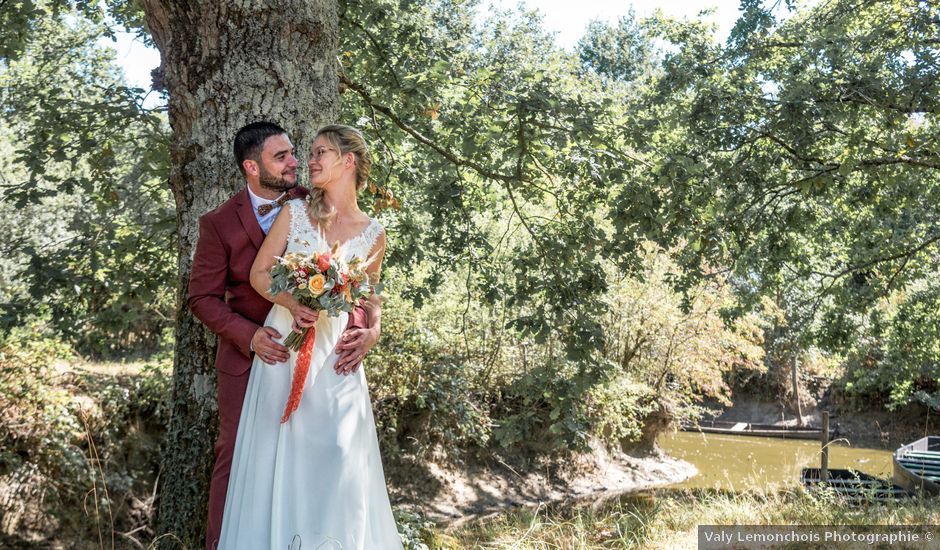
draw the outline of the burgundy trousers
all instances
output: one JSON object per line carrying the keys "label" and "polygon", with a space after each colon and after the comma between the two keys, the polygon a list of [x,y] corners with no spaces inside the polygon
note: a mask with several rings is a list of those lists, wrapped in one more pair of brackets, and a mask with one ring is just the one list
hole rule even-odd
{"label": "burgundy trousers", "polygon": [[209,490],[208,511],[208,526],[206,540],[206,550],[216,550],[220,536],[225,500],[232,464],[236,438],[241,411],[249,380],[250,368],[241,375],[235,376],[217,370],[218,400],[220,423],[220,431],[214,447],[215,461]]}

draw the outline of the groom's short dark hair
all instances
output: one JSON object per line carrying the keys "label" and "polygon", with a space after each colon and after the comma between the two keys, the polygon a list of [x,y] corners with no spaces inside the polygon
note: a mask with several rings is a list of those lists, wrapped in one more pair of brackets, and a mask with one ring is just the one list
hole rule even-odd
{"label": "groom's short dark hair", "polygon": [[286,134],[286,130],[271,122],[265,121],[257,121],[249,124],[239,129],[234,138],[234,154],[237,165],[242,174],[245,174],[243,163],[244,160],[248,159],[260,161],[260,154],[263,148],[264,141],[271,136]]}

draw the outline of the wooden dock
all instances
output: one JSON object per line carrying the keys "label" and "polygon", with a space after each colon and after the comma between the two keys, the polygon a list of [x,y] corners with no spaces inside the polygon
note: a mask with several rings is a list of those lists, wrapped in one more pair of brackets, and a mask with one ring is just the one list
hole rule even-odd
{"label": "wooden dock", "polygon": [[697,424],[683,425],[681,429],[685,431],[695,431],[705,433],[782,438],[793,439],[820,439],[822,432],[819,428],[804,428],[767,424],[710,420],[702,420]]}

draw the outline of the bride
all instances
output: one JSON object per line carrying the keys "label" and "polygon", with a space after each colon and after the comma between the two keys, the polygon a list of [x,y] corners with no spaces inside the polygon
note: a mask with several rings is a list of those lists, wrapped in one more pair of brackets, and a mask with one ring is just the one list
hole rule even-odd
{"label": "bride", "polygon": [[[308,202],[297,198],[279,213],[252,266],[251,285],[262,295],[275,303],[265,323],[286,336],[293,329],[316,326],[315,345],[300,404],[285,423],[279,422],[288,399],[297,352],[292,352],[288,364],[267,365],[257,356],[251,367],[249,384],[240,419],[223,519],[219,549],[398,549],[402,547],[389,503],[364,369],[349,372],[338,367],[335,349],[350,317],[345,312],[334,318],[303,306],[287,291],[271,297],[269,272],[277,257],[287,252],[325,252],[338,242],[339,252],[347,261],[355,257],[371,262],[366,269],[374,283],[379,277],[386,241],[383,227],[359,209],[356,195],[367,183],[372,162],[361,134],[352,127],[333,125],[320,129],[314,141],[308,163],[313,190]],[[372,328],[377,328],[379,307],[369,307]]]}

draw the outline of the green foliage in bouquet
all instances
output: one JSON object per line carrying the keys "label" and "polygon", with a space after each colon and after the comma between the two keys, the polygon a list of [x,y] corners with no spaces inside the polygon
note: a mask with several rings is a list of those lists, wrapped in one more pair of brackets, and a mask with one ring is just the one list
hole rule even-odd
{"label": "green foliage in bouquet", "polygon": [[[329,316],[336,317],[342,312],[351,312],[363,300],[381,291],[381,285],[372,285],[360,258],[355,258],[347,263],[336,258],[336,249],[328,253],[318,253],[308,254],[291,252],[277,258],[270,271],[271,281],[269,291],[273,296],[287,291],[303,305],[316,310],[325,311]],[[299,348],[309,330],[305,328],[300,332],[292,332],[285,340],[285,345],[295,350]]]}

